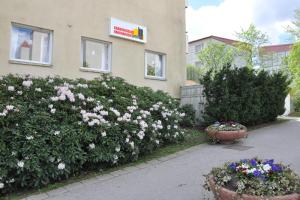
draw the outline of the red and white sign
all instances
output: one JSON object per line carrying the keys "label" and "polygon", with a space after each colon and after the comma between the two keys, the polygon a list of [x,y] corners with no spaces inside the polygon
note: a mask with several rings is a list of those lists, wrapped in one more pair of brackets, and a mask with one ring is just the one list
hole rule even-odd
{"label": "red and white sign", "polygon": [[120,20],[113,18],[111,18],[110,31],[110,35],[113,36],[121,38],[138,42],[142,43],[146,43],[147,41],[147,28],[143,26],[130,23]]}

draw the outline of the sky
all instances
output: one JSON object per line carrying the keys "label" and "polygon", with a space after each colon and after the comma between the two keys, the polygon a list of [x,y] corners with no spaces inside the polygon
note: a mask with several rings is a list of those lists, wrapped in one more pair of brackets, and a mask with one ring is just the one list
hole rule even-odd
{"label": "sky", "polygon": [[236,39],[236,32],[239,32],[243,29],[247,29],[252,22],[259,30],[260,30],[268,35],[269,37],[270,44],[283,44],[292,42],[290,35],[286,33],[286,27],[291,26],[291,22],[293,19],[295,9],[300,9],[300,0],[224,0],[189,0],[189,6],[187,9],[187,28],[189,39],[189,41],[212,35],[214,35],[231,39]]}

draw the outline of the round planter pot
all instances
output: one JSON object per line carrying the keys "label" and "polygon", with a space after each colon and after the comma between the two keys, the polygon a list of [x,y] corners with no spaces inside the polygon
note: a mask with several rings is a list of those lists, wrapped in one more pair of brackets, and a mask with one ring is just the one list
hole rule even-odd
{"label": "round planter pot", "polygon": [[236,199],[245,200],[298,200],[300,199],[300,195],[298,194],[293,194],[281,196],[267,197],[260,197],[248,195],[243,195],[241,196],[239,195],[235,192],[222,187],[217,187],[214,180],[213,176],[210,176],[209,179],[209,186],[211,190],[214,194],[216,199],[221,200],[232,200]]}
{"label": "round planter pot", "polygon": [[248,136],[247,130],[229,131],[217,131],[207,130],[206,128],[206,131],[210,137],[215,139],[223,143],[229,143],[239,139],[244,138]]}

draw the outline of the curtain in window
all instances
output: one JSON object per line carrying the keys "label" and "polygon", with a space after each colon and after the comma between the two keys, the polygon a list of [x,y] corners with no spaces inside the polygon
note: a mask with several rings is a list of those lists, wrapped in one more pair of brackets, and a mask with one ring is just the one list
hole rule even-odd
{"label": "curtain in window", "polygon": [[14,59],[31,60],[32,48],[32,37],[33,33],[32,30],[24,28],[18,27],[13,27],[12,30],[11,53],[11,57]]}

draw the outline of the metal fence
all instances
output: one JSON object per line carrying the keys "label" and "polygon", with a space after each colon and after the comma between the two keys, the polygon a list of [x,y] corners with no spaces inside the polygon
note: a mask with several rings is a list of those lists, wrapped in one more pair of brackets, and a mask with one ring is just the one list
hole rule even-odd
{"label": "metal fence", "polygon": [[203,86],[201,85],[194,85],[190,86],[182,86],[181,89],[181,105],[192,104],[196,112],[196,115],[197,123],[201,123],[202,120],[203,122],[203,116],[204,106],[205,100],[203,94]]}

